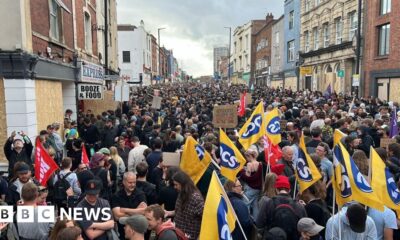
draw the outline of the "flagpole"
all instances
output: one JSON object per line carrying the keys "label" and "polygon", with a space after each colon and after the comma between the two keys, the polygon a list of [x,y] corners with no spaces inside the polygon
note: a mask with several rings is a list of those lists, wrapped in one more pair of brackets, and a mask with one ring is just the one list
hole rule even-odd
{"label": "flagpole", "polygon": [[[333,189],[333,201],[332,212],[332,216],[336,215],[335,214],[336,196],[335,198],[335,196],[336,192],[334,187],[332,185]],[[333,228],[331,232],[332,233],[331,235],[331,239],[333,239]],[[339,214],[338,216],[340,217]]]}
{"label": "flagpole", "polygon": [[297,188],[297,177],[296,180],[294,184],[294,186],[293,199],[295,200]]}
{"label": "flagpole", "polygon": [[223,186],[216,172],[214,171],[213,170],[213,174],[215,174],[215,176],[217,180],[217,181],[221,188],[224,194],[228,199],[228,201],[226,201],[231,209],[233,210],[233,214],[236,220],[245,240],[247,240],[246,234],[245,233],[235,212],[233,207],[231,203]]}

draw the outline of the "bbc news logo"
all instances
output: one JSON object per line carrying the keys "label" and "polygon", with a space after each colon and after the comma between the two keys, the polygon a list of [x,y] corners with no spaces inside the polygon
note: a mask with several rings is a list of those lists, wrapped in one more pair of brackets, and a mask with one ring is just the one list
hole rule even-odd
{"label": "bbc news logo", "polygon": [[[56,219],[55,210],[55,206],[18,206],[16,213],[16,219],[18,223],[32,223],[36,222],[49,223],[54,223]],[[110,208],[103,208],[99,209],[89,208],[69,208],[67,209],[60,209],[60,213],[59,216],[60,220],[88,221],[107,221],[112,219],[112,214]],[[13,206],[0,206],[0,222],[10,223],[14,221],[14,211]]]}

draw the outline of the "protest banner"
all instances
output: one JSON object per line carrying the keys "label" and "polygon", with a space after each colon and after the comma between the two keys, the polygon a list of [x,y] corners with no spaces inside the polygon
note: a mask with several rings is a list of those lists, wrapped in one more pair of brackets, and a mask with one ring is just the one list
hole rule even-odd
{"label": "protest banner", "polygon": [[214,127],[219,128],[234,128],[236,127],[238,123],[237,114],[237,106],[235,105],[225,105],[221,106],[215,106],[213,110],[213,121]]}

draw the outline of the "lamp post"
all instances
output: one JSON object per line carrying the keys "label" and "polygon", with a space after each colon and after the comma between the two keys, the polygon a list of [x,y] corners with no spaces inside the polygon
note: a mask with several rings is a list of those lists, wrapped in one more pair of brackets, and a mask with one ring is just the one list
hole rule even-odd
{"label": "lamp post", "polygon": [[161,48],[160,41],[161,43],[160,38],[160,31],[166,29],[164,28],[158,28],[158,50],[159,66],[159,76],[161,81]]}
{"label": "lamp post", "polygon": [[231,27],[225,27],[223,28],[229,29],[229,42],[228,57],[228,81],[230,84],[231,80],[230,72],[230,68],[231,62],[230,64],[231,50]]}

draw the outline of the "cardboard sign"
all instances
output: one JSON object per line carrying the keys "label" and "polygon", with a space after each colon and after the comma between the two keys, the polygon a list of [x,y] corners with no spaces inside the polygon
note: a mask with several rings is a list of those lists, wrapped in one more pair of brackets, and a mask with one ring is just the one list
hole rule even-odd
{"label": "cardboard sign", "polygon": [[78,84],[78,99],[81,100],[99,100],[103,99],[103,87],[102,85],[88,84]]}
{"label": "cardboard sign", "polygon": [[157,96],[154,96],[152,101],[152,105],[151,107],[155,109],[159,109],[161,108],[161,104],[162,98]]}
{"label": "cardboard sign", "polygon": [[395,143],[396,143],[396,139],[388,138],[382,138],[380,141],[380,146],[381,148],[385,148],[386,149],[390,144]]}
{"label": "cardboard sign", "polygon": [[[250,93],[246,93],[246,101],[245,99],[246,103],[246,107],[250,104],[254,103],[252,101],[252,94]],[[243,94],[240,94],[240,99],[241,99]]]}
{"label": "cardboard sign", "polygon": [[280,120],[280,127],[281,131],[286,131],[286,129],[288,121],[286,120]]}
{"label": "cardboard sign", "polygon": [[215,106],[213,110],[213,121],[214,127],[219,128],[234,128],[236,127],[238,123],[237,112],[237,106],[235,105],[226,105],[222,106]]}
{"label": "cardboard sign", "polygon": [[168,166],[175,166],[179,167],[180,163],[180,159],[181,157],[180,153],[174,152],[173,153],[169,152],[163,152],[162,155],[163,161],[163,165]]}

